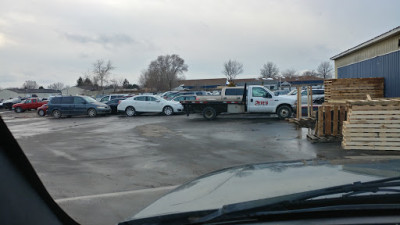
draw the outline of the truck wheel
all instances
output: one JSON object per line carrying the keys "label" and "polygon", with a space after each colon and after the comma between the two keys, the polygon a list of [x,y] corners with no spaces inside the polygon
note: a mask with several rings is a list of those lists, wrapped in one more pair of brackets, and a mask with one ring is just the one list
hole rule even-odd
{"label": "truck wheel", "polygon": [[95,117],[97,114],[96,110],[92,108],[88,110],[88,113],[89,117]]}
{"label": "truck wheel", "polygon": [[202,113],[204,118],[208,120],[212,120],[216,118],[217,114],[216,110],[212,107],[208,107],[204,108]]}
{"label": "truck wheel", "polygon": [[125,112],[128,117],[131,117],[135,115],[136,113],[135,109],[131,106],[130,106],[126,108]]}
{"label": "truck wheel", "polygon": [[14,110],[18,113],[24,112],[23,111],[21,107],[20,107],[18,107]]}
{"label": "truck wheel", "polygon": [[167,116],[169,116],[173,114],[173,110],[172,107],[168,106],[165,106],[163,110],[163,113]]}
{"label": "truck wheel", "polygon": [[58,110],[54,110],[52,113],[53,117],[58,119],[59,118],[61,117],[61,112]]}
{"label": "truck wheel", "polygon": [[280,119],[284,119],[289,118],[292,116],[292,110],[289,106],[283,105],[284,106],[280,106],[277,110],[277,114]]}

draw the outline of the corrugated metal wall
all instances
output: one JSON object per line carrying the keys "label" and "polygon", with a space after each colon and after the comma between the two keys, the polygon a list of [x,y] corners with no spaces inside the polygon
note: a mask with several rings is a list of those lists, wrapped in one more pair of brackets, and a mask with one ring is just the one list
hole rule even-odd
{"label": "corrugated metal wall", "polygon": [[400,50],[392,53],[381,56],[378,56],[374,58],[357,63],[342,67],[338,68],[338,78],[357,78],[380,77],[385,77],[385,97],[400,97]]}

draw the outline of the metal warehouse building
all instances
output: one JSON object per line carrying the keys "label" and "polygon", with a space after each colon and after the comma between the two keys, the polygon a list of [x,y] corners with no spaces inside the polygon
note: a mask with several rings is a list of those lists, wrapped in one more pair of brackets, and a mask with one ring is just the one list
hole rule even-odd
{"label": "metal warehouse building", "polygon": [[335,74],[336,78],[358,78],[381,77],[385,77],[385,97],[400,97],[400,26],[372,39],[345,51],[331,58],[335,63]]}

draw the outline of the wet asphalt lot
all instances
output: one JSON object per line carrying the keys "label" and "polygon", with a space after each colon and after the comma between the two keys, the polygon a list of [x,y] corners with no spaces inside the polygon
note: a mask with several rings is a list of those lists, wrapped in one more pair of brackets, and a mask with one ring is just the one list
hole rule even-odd
{"label": "wet asphalt lot", "polygon": [[340,150],[340,143],[312,144],[306,140],[307,129],[299,129],[294,125],[271,116],[261,115],[221,115],[214,121],[206,121],[199,115],[182,115],[166,116],[150,114],[131,118],[115,115],[92,118],[79,117],[56,119],[36,116],[35,112],[16,113],[2,110],[0,114],[28,157],[53,198],[74,218],[82,224],[114,224],[131,216],[174,187],[205,173],[232,166],[251,163],[308,159],[337,159],[351,153]]}

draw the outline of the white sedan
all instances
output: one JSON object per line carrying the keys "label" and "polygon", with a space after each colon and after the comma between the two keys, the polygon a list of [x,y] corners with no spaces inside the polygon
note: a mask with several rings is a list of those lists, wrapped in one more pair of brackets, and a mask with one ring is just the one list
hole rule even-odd
{"label": "white sedan", "polygon": [[163,113],[168,116],[178,112],[183,112],[183,106],[178,102],[172,101],[168,101],[158,96],[152,95],[141,95],[135,96],[121,101],[117,107],[118,112],[124,113],[128,116],[133,116],[138,113],[145,112],[158,112]]}

